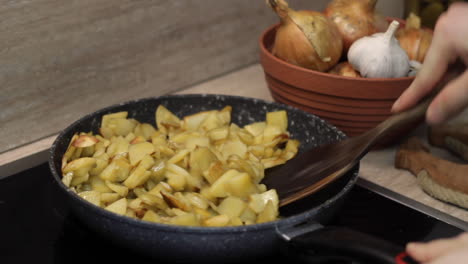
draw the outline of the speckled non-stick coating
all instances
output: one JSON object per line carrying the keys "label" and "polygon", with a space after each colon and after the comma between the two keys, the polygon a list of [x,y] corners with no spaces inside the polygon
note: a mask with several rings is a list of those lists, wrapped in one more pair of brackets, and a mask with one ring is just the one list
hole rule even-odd
{"label": "speckled non-stick coating", "polygon": [[263,121],[267,112],[283,109],[287,110],[291,137],[301,141],[300,151],[322,144],[333,142],[345,138],[343,133],[317,116],[289,106],[257,99],[244,97],[220,95],[192,94],[194,95],[174,95],[141,99],[117,104],[82,117],[61,132],[51,147],[49,163],[55,181],[64,192],[75,214],[88,226],[116,243],[156,258],[190,262],[208,261],[212,262],[233,260],[263,256],[275,251],[282,241],[275,230],[312,220],[325,222],[339,207],[344,197],[355,183],[358,173],[358,165],[347,175],[306,200],[294,203],[287,207],[281,209],[280,213],[285,217],[280,220],[267,223],[237,227],[184,227],[146,222],[114,214],[87,202],[68,190],[61,182],[61,159],[74,132],[97,132],[103,115],[120,111],[129,111],[129,117],[155,125],[155,109],[161,104],[180,117],[206,110],[221,109],[227,105],[232,105],[232,121],[240,126],[257,121]]}

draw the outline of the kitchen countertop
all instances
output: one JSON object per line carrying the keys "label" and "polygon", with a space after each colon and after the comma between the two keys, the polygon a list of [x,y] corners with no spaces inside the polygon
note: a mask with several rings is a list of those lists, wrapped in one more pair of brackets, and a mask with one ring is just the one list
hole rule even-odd
{"label": "kitchen countertop", "polygon": [[[392,146],[384,149],[369,152],[361,161],[359,176],[402,195],[455,217],[464,221],[468,221],[468,210],[442,202],[433,198],[422,191],[413,175],[405,170],[399,170],[394,168],[393,164],[396,146]],[[216,78],[193,86],[177,92],[177,94],[202,93],[211,93],[244,96],[257,98],[269,101],[273,101],[265,82],[262,68],[259,64],[255,64]],[[7,176],[22,167],[22,163],[35,163],[47,161],[47,150],[56,135],[51,136],[16,149],[0,154],[0,177]],[[456,161],[456,158],[451,155],[447,152],[439,149],[432,148],[431,151],[442,157]],[[423,124],[411,134],[425,139],[425,128]],[[468,112],[462,114],[460,118],[468,117]]]}

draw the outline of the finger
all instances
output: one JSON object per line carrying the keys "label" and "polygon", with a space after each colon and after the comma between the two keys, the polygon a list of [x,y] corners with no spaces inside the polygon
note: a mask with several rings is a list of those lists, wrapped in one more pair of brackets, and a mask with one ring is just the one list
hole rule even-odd
{"label": "finger", "polygon": [[462,75],[448,83],[444,89],[439,93],[430,105],[426,114],[426,119],[428,123],[432,125],[439,124],[446,121],[457,114],[464,110],[464,109],[468,104],[468,71],[465,71]]}
{"label": "finger", "polygon": [[439,18],[432,41],[422,66],[414,80],[411,84],[402,94],[392,107],[392,112],[399,112],[408,108],[416,104],[422,97],[430,92],[442,77],[446,71],[449,63],[451,63],[455,57],[454,50],[451,43],[447,41],[446,32],[444,28],[447,27],[446,22],[445,15],[443,15]]}
{"label": "finger", "polygon": [[461,247],[448,253],[434,260],[429,262],[428,264],[448,264],[446,263],[455,264],[466,264],[468,259],[468,248],[461,248]]}
{"label": "finger", "polygon": [[440,257],[454,250],[468,246],[468,232],[453,238],[439,239],[426,243],[408,243],[406,247],[406,251],[411,257],[420,262],[428,262]]}

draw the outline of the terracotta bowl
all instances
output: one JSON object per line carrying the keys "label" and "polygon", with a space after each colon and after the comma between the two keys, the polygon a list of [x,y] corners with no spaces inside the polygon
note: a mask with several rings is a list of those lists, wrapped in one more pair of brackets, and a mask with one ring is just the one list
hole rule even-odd
{"label": "terracotta bowl", "polygon": [[[390,109],[394,102],[411,83],[415,77],[389,78],[361,78],[347,77],[311,70],[289,63],[275,56],[271,52],[278,23],[265,30],[259,39],[260,53],[260,62],[263,68],[267,85],[274,100],[278,102],[294,106],[314,114],[326,120],[339,128],[349,136],[356,136],[374,127],[391,115]],[[399,130],[384,141],[386,145],[394,143],[418,124],[414,124]]]}

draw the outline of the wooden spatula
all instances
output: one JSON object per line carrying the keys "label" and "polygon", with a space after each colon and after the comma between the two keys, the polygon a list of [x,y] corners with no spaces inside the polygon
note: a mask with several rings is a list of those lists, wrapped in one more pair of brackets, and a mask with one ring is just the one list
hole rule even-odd
{"label": "wooden spatula", "polygon": [[400,128],[424,118],[427,109],[434,96],[450,81],[465,71],[466,66],[457,63],[438,84],[433,93],[428,96],[411,109],[394,115],[390,117],[372,129],[361,135],[343,140],[335,143],[323,145],[309,150],[300,154],[277,169],[271,172],[263,179],[263,183],[269,188],[274,188],[278,193],[280,200],[280,207],[314,193],[338,178],[354,167],[369,151],[381,139],[396,130]]}

